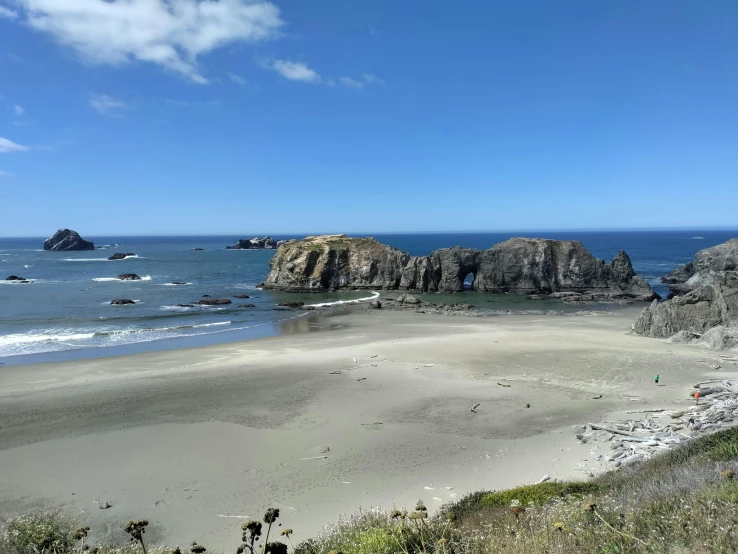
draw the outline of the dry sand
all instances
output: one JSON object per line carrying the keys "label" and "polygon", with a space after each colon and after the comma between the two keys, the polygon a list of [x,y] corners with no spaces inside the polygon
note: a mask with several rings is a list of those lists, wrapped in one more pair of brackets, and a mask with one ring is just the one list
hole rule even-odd
{"label": "dry sand", "polygon": [[[149,541],[182,546],[196,539],[212,552],[233,550],[238,543],[240,518],[259,517],[268,506],[279,507],[298,541],[317,533],[323,525],[359,508],[412,506],[419,498],[431,509],[473,490],[506,488],[539,480],[544,474],[556,478],[583,478],[591,446],[579,444],[572,426],[624,414],[624,410],[685,406],[687,388],[702,378],[728,374],[709,369],[709,352],[626,334],[639,307],[595,316],[506,316],[487,318],[433,316],[404,312],[372,311],[335,316],[314,324],[331,330],[187,350],[151,353],[101,359],[0,368],[0,513],[6,516],[41,505],[63,507],[100,534],[123,540],[121,526],[130,518],[150,520]],[[661,387],[652,382],[655,373],[661,374]],[[98,508],[103,501],[113,504],[107,511]]]}

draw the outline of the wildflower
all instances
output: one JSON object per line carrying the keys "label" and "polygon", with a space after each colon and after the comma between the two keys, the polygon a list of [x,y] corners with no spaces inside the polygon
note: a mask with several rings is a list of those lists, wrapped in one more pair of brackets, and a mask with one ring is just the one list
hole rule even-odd
{"label": "wildflower", "polygon": [[563,532],[564,526],[563,522],[559,521],[558,521],[553,524],[554,528],[558,530],[559,532]]}
{"label": "wildflower", "polygon": [[720,472],[720,476],[726,479],[734,479],[735,477],[735,472],[729,469],[728,470],[724,470]]}
{"label": "wildflower", "polygon": [[275,508],[269,508],[266,512],[264,516],[264,523],[272,524],[276,521],[279,516],[279,509]]}
{"label": "wildflower", "polygon": [[584,511],[590,512],[594,512],[596,510],[597,506],[595,503],[586,503],[584,506]]}
{"label": "wildflower", "polygon": [[448,543],[448,539],[444,537],[442,537],[438,542],[439,546],[443,547],[444,546]]}
{"label": "wildflower", "polygon": [[424,519],[428,517],[427,513],[422,511],[416,511],[411,514],[410,514],[409,518],[413,520],[420,519]]}
{"label": "wildflower", "polygon": [[293,534],[293,530],[290,528],[286,528],[281,532],[281,536],[285,536],[289,537],[289,535]]}

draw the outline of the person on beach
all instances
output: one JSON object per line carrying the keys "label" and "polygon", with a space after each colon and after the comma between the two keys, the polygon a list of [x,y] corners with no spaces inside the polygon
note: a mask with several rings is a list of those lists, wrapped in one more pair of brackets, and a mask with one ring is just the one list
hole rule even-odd
{"label": "person on beach", "polygon": [[657,384],[658,386],[660,376],[658,375],[660,374],[656,374],[655,377],[655,384]]}
{"label": "person on beach", "polygon": [[695,404],[698,404],[700,394],[699,391],[694,392]]}

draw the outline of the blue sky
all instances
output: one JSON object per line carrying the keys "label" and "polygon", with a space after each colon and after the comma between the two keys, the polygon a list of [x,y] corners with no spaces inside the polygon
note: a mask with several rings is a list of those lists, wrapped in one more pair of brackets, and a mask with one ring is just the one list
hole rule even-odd
{"label": "blue sky", "polygon": [[82,235],[421,231],[676,227],[738,227],[738,1],[636,0],[419,1],[191,0],[0,0],[0,236],[46,236],[59,227],[75,227]]}

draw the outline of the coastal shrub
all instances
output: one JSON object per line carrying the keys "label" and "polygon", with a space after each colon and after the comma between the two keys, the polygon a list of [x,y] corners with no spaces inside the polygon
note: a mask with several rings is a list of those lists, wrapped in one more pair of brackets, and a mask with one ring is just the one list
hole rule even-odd
{"label": "coastal shrub", "polygon": [[4,554],[59,554],[70,552],[76,542],[75,537],[76,526],[69,518],[57,512],[48,512],[28,515],[9,520],[5,524],[5,529],[0,540],[0,551]]}

